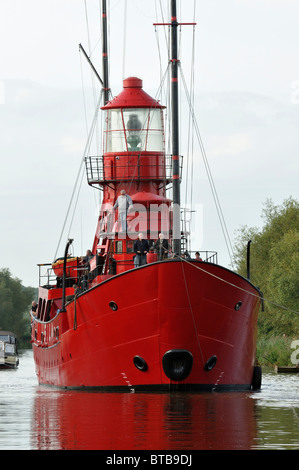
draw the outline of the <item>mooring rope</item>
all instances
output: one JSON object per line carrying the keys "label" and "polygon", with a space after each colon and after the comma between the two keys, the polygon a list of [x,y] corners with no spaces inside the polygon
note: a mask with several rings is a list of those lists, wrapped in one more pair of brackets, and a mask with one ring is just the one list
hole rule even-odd
{"label": "mooring rope", "polygon": [[292,313],[299,314],[299,311],[293,310],[268,299],[260,296],[262,295],[255,294],[251,292],[224,279],[194,264],[186,259],[181,257],[182,256],[178,256],[179,259],[190,265],[195,268],[200,270],[205,273],[219,280],[220,281],[225,283],[250,295],[260,299],[262,298],[262,300],[275,306],[282,309],[290,311]]}
{"label": "mooring rope", "polygon": [[191,302],[187,283],[184,270],[184,266],[182,263],[182,269],[184,280],[187,296],[190,310],[194,328],[196,336],[198,346],[202,362],[202,363],[204,367],[205,362],[204,360],[202,351],[199,339],[199,334],[197,330],[196,324],[193,311]]}

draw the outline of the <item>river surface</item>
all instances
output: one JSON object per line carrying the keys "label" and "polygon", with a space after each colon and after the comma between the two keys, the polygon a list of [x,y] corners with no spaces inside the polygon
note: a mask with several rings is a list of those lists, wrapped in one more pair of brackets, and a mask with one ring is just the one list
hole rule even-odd
{"label": "river surface", "polygon": [[273,450],[290,450],[299,449],[299,374],[287,374],[263,373],[262,389],[258,392],[165,394],[103,393],[54,390],[39,386],[36,379],[32,351],[21,351],[19,368],[15,370],[0,371],[0,450],[82,450],[86,449],[111,450],[174,450],[179,451],[190,450],[254,450],[258,449]]}

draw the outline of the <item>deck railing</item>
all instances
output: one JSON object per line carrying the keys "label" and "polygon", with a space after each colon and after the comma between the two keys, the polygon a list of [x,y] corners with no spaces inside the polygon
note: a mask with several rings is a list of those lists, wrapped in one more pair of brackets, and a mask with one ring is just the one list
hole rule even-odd
{"label": "deck railing", "polygon": [[[39,286],[42,286],[46,288],[62,287],[62,282],[55,273],[51,263],[44,264],[38,264],[39,270]],[[213,251],[200,251],[200,256],[203,261],[209,263],[218,264],[218,257],[217,252]],[[134,267],[133,260],[119,260],[115,262],[121,272]],[[196,261],[195,252],[190,252],[190,253],[180,255],[188,261]],[[86,270],[86,268],[83,268],[82,264],[77,266],[78,270],[78,275],[77,280],[79,281],[81,277],[81,273],[82,269]],[[127,252],[118,252],[117,255],[128,254]],[[68,278],[74,283],[76,282],[76,279],[72,278]],[[115,274],[115,270],[114,272],[111,274]]]}
{"label": "deck railing", "polygon": [[[107,159],[102,156],[90,156],[85,158],[85,164],[86,168],[87,180],[90,185],[94,185],[122,181],[130,181],[134,180],[141,181],[153,181],[160,182],[164,185],[169,185],[172,181],[172,155],[164,155],[165,163],[158,163],[153,160],[160,161],[162,156],[134,155],[131,158],[126,155],[115,155]],[[182,174],[182,155],[180,158],[180,178]],[[150,159],[153,162],[149,163]]]}

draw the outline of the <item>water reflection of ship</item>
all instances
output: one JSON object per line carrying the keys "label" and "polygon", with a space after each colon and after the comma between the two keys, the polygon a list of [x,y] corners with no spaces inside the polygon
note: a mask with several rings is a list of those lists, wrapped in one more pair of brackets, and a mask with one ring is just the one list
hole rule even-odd
{"label": "water reflection of ship", "polygon": [[247,393],[197,394],[142,394],[94,393],[74,391],[56,392],[45,390],[37,390],[35,399],[31,433],[32,437],[31,448],[41,450],[77,450],[154,450],[231,450],[238,449],[243,450],[252,448],[256,440],[257,430],[254,408],[256,403]]}

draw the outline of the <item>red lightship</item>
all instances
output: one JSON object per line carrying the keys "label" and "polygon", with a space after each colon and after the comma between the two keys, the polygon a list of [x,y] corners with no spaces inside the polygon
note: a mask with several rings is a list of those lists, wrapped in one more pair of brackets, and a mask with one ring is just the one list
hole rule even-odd
{"label": "red lightship", "polygon": [[[187,259],[182,255],[185,236],[180,227],[180,163],[178,139],[178,73],[176,1],[171,1],[172,58],[170,62],[172,95],[172,155],[165,154],[164,107],[144,91],[142,81],[134,76],[124,80],[124,87],[117,97],[109,101],[106,41],[103,41],[104,97],[105,128],[103,138],[103,156],[86,157],[87,183],[103,190],[103,199],[91,253],[88,260],[68,254],[72,240],[68,240],[63,258],[54,261],[48,270],[56,275],[52,281],[49,273],[47,285],[40,286],[38,308],[32,323],[32,343],[37,375],[40,384],[69,388],[133,391],[249,389],[260,387],[260,369],[255,365],[257,320],[262,294],[249,280],[218,264],[216,254],[207,252],[203,260]],[[147,253],[147,263],[136,267],[133,262],[142,258],[133,250],[138,233],[142,234],[150,247],[162,231],[169,244],[163,256],[153,252]],[[106,6],[103,0],[103,30],[106,34]],[[166,196],[166,191],[171,184],[173,192],[172,200]],[[120,197],[125,198],[125,207],[118,203]]]}

